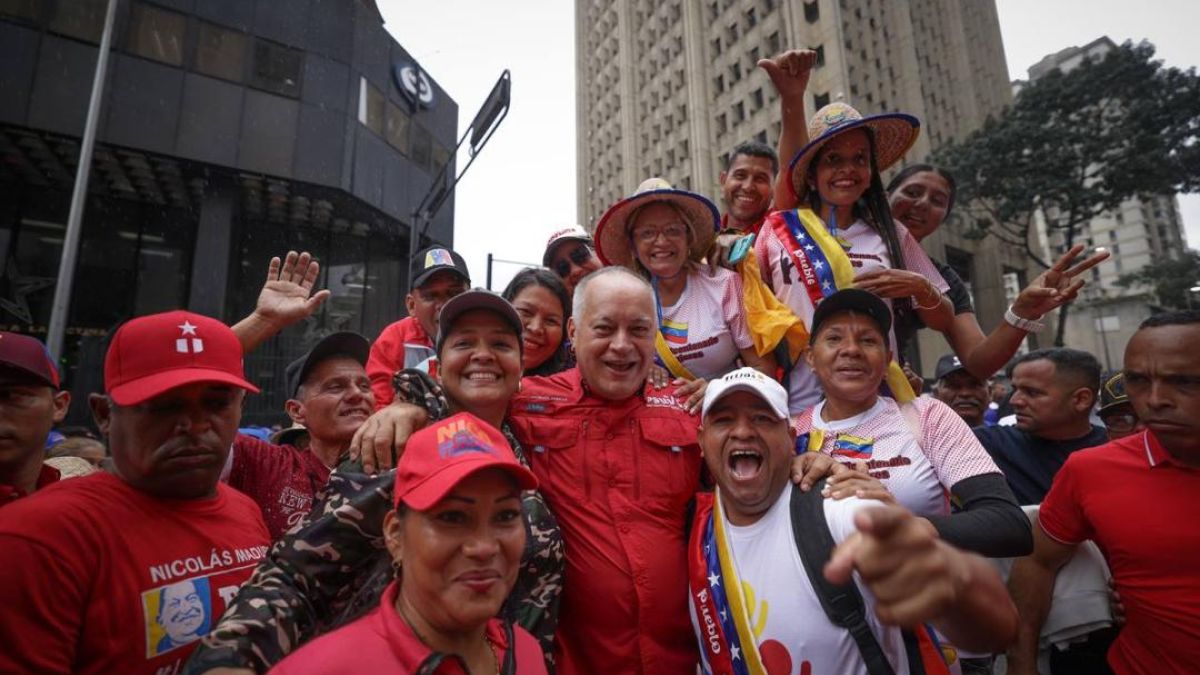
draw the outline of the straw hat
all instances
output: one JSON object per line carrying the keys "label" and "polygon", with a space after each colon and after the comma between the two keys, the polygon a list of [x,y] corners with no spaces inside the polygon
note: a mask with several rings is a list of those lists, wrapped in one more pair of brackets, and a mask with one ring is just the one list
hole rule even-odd
{"label": "straw hat", "polygon": [[825,144],[838,135],[857,128],[869,128],[874,138],[875,164],[880,173],[900,160],[915,142],[919,134],[920,122],[916,117],[903,113],[888,113],[864,117],[855,109],[846,103],[838,101],[824,106],[813,115],[808,126],[809,143],[796,154],[790,164],[792,187],[796,194],[802,196],[807,190],[807,174],[809,165],[815,155]]}
{"label": "straw hat", "polygon": [[601,261],[607,265],[631,266],[635,257],[632,247],[629,218],[639,208],[650,203],[662,201],[671,203],[684,214],[686,223],[691,228],[692,238],[689,259],[700,261],[712,245],[719,227],[719,213],[713,202],[698,194],[673,188],[668,182],[660,178],[651,178],[642,182],[633,194],[610,207],[601,218],[595,230],[596,251]]}

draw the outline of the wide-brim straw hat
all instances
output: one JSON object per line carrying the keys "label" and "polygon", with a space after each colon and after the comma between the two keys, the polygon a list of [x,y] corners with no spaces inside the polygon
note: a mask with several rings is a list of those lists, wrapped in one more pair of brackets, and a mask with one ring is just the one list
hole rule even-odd
{"label": "wide-brim straw hat", "polygon": [[809,143],[796,154],[789,164],[792,187],[796,195],[803,196],[807,190],[807,176],[809,164],[820,149],[833,138],[848,131],[861,128],[870,129],[874,138],[875,167],[880,173],[901,159],[917,140],[920,130],[920,121],[914,116],[903,113],[888,113],[863,117],[854,107],[839,101],[828,104],[816,112],[811,119],[808,126]]}
{"label": "wide-brim straw hat", "polygon": [[710,249],[718,231],[720,221],[719,212],[714,203],[699,194],[673,188],[668,182],[660,178],[651,178],[642,182],[633,194],[610,207],[601,218],[595,230],[596,251],[601,261],[607,265],[632,266],[635,256],[632,244],[629,218],[641,207],[654,202],[669,202],[681,211],[692,233],[689,258],[699,262]]}

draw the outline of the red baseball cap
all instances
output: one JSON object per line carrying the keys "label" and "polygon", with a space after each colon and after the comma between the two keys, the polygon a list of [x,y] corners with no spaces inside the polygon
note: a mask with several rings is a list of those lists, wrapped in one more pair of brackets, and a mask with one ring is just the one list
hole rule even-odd
{"label": "red baseball cap", "polygon": [[23,375],[56,389],[60,387],[59,373],[50,357],[46,347],[42,342],[30,336],[9,332],[0,331],[0,367],[18,371]]}
{"label": "red baseball cap", "polygon": [[405,504],[416,511],[428,510],[444,498],[459,483],[473,473],[487,468],[499,468],[509,473],[523,490],[537,489],[538,482],[533,473],[519,463],[505,437],[489,424],[468,413],[460,413],[423,428],[410,437],[397,467],[395,487],[395,505]]}
{"label": "red baseball cap", "polygon": [[180,310],[134,318],[122,325],[112,339],[105,361],[105,387],[108,394],[119,406],[137,405],[176,387],[192,383],[205,382],[228,384],[256,393],[260,390],[245,380],[240,342],[230,327],[216,319]]}

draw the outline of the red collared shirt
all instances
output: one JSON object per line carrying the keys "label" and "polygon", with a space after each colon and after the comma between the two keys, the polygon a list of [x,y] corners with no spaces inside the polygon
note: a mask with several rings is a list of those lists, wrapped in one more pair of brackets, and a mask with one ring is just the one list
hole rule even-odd
{"label": "red collared shirt", "polygon": [[[35,486],[35,491],[39,490],[57,482],[61,479],[61,472],[52,466],[46,464],[42,464]],[[28,493],[14,486],[8,485],[0,485],[0,507],[13,502],[23,497],[28,496]]]}
{"label": "red collared shirt", "polygon": [[1110,651],[1107,659],[1117,674],[1193,673],[1200,660],[1200,518],[1195,514],[1200,492],[1200,469],[1186,466],[1172,459],[1152,433],[1148,431],[1072,454],[1060,470],[1040,508],[1039,523],[1046,535],[1065,544],[1076,544],[1091,538],[1103,552],[1126,610],[1127,622]]}
{"label": "red collared shirt", "polygon": [[416,366],[434,355],[434,343],[415,317],[410,316],[395,322],[384,328],[371,347],[366,368],[375,398],[376,411],[392,403],[394,397],[392,378],[397,371]]}
{"label": "red collared shirt", "polygon": [[[439,675],[461,675],[463,671],[457,660],[447,659],[432,671],[421,671],[422,664],[432,653],[394,608],[400,585],[394,582],[385,589],[379,606],[365,617],[310,642],[279,662],[270,672],[277,675],[332,675],[349,672],[411,673],[430,672]],[[536,640],[522,628],[513,626],[515,672],[519,675],[545,675],[546,671],[542,651]],[[490,619],[486,627],[487,638],[496,650],[502,664],[509,646],[506,642],[502,624],[498,619]]]}
{"label": "red collared shirt", "polygon": [[525,378],[510,408],[509,420],[540,481],[540,489],[559,522],[566,548],[567,564],[558,631],[559,673],[681,673],[694,671],[698,657],[687,608],[685,515],[689,501],[698,489],[702,459],[696,436],[698,420],[673,396],[674,388],[651,389],[620,402],[598,398],[585,389],[577,368],[551,376]]}

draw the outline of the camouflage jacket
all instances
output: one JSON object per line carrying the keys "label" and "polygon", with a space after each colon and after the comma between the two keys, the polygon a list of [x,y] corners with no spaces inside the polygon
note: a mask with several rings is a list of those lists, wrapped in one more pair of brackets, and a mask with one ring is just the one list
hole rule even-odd
{"label": "camouflage jacket", "polygon": [[[263,673],[303,643],[364,615],[376,606],[393,573],[382,532],[384,516],[393,508],[394,470],[375,476],[343,470],[345,463],[334,472],[307,517],[279,541],[234,598],[214,630],[203,639],[186,666],[185,673],[201,673],[215,667],[247,667]],[[551,668],[565,560],[563,543],[557,522],[538,493],[530,490],[522,498],[528,534],[519,577],[500,614],[522,626],[539,640]],[[449,410],[439,387],[424,377],[398,383],[398,395],[426,408],[434,418],[444,417]],[[506,424],[502,429],[521,463],[528,466],[527,457]]]}

